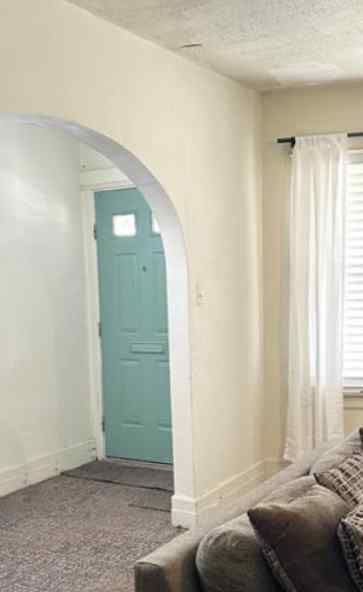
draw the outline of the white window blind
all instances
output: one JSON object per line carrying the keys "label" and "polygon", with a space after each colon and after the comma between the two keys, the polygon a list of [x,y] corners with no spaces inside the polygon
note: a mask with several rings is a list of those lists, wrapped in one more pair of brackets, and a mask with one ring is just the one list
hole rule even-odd
{"label": "white window blind", "polygon": [[363,392],[363,162],[353,162],[348,165],[348,180],[346,224],[345,279],[344,320],[344,367],[343,374],[345,391]]}

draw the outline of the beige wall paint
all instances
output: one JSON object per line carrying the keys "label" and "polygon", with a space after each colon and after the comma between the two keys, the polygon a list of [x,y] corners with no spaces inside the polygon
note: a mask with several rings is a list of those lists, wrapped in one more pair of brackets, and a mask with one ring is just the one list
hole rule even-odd
{"label": "beige wall paint", "polygon": [[0,495],[95,458],[95,446],[91,420],[87,351],[84,346],[87,340],[84,266],[79,185],[79,143],[63,133],[28,125],[8,123],[1,126],[0,143],[0,243],[1,275],[0,305],[2,316],[0,338],[1,361],[0,382],[1,402],[0,425]]}
{"label": "beige wall paint", "polygon": [[[287,401],[287,359],[286,355],[287,303],[287,241],[288,191],[290,170],[289,147],[285,145],[276,145],[276,138],[291,135],[345,131],[361,131],[363,127],[363,85],[339,85],[271,93],[266,93],[263,97],[263,130],[264,174],[263,208],[264,306],[265,348],[265,449],[268,456],[281,456],[286,417]],[[345,426],[347,433],[363,421],[363,412],[358,401],[348,400],[345,406]],[[359,145],[357,140],[352,140],[351,145]]]}
{"label": "beige wall paint", "polygon": [[127,148],[147,166],[166,190],[178,212],[185,234],[189,271],[189,281],[195,482],[193,491],[183,492],[195,499],[217,488],[263,459],[261,424],[262,405],[261,384],[262,377],[261,268],[260,137],[261,107],[258,95],[221,76],[209,72],[60,0],[34,0],[30,3],[14,0],[1,8],[0,29],[1,36],[0,69],[2,76],[2,92],[0,96],[0,112],[39,113],[75,121],[110,137]]}

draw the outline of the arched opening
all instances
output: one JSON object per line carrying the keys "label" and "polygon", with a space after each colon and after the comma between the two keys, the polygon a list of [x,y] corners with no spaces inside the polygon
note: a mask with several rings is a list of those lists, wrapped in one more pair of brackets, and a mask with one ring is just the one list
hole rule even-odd
{"label": "arched opening", "polygon": [[170,360],[170,386],[171,400],[174,476],[175,494],[173,500],[172,520],[174,524],[188,525],[188,518],[183,511],[183,501],[194,497],[192,434],[192,411],[189,330],[188,299],[188,277],[185,247],[182,229],[175,207],[161,185],[139,159],[125,148],[103,135],[75,123],[40,115],[14,115],[1,115],[0,120],[48,127],[66,132],[105,156],[129,178],[143,195],[158,221],[164,245],[167,273],[168,312]]}

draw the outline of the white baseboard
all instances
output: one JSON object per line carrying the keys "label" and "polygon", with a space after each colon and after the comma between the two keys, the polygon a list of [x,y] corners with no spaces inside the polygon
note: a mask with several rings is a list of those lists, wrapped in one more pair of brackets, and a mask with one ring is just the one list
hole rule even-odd
{"label": "white baseboard", "polygon": [[96,450],[96,440],[90,440],[86,442],[70,448],[64,449],[59,455],[59,461],[60,471],[70,470],[77,467],[92,461],[96,459],[97,455]]}
{"label": "white baseboard", "polygon": [[0,471],[0,497],[6,495],[33,484],[55,476],[65,470],[69,470],[96,459],[96,444],[94,440],[90,440],[65,449],[60,450],[55,453],[36,458],[23,465],[4,469]]}
{"label": "white baseboard", "polygon": [[281,470],[288,464],[281,459],[267,458],[254,465],[249,469],[238,474],[230,479],[223,482],[216,488],[196,499],[182,496],[174,495],[172,499],[172,522],[174,526],[182,526],[189,529],[198,526],[202,526],[209,523],[211,518],[216,519],[221,518],[238,506],[242,496],[248,493],[264,481],[268,479]]}
{"label": "white baseboard", "polygon": [[[285,462],[279,459],[267,458],[246,470],[223,482],[217,487],[196,499],[183,496],[174,495],[172,499],[172,525],[190,528],[206,524],[213,518],[222,517],[238,505],[242,496],[286,466]],[[42,456],[23,465],[0,470],[0,497],[57,475],[63,471],[72,469],[96,459],[96,443],[93,439],[88,441],[59,451],[53,454]]]}
{"label": "white baseboard", "polygon": [[27,480],[25,468],[23,466],[19,466],[9,469],[5,469],[0,472],[0,497],[21,489],[27,485]]}
{"label": "white baseboard", "polygon": [[290,463],[286,461],[281,458],[266,458],[264,461],[265,480],[269,479],[272,476],[288,466]]}
{"label": "white baseboard", "polygon": [[186,528],[192,528],[206,524],[210,521],[211,517],[216,518],[219,514],[221,517],[232,509],[239,502],[241,497],[250,491],[265,479],[265,471],[264,460],[246,470],[223,482],[217,487],[196,499],[175,495],[172,497],[172,523],[176,526],[182,526]]}

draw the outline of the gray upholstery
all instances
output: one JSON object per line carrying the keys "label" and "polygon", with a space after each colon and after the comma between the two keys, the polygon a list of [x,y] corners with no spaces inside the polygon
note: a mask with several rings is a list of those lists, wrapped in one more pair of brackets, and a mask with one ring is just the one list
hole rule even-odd
{"label": "gray upholstery", "polygon": [[[351,579],[340,548],[336,533],[340,521],[349,511],[349,506],[337,494],[318,484],[313,480],[308,489],[294,499],[269,502],[264,501],[248,511],[248,515],[257,535],[262,553],[274,577],[285,592],[313,592],[317,591],[332,592],[355,592],[355,586]],[[301,482],[304,478],[296,480]],[[260,590],[265,588],[254,588]],[[228,585],[224,588],[228,590]]]}
{"label": "gray upholstery", "polygon": [[337,466],[332,467],[327,471],[318,473],[314,473],[315,478],[318,483],[334,492],[342,498],[352,509],[363,500],[363,456],[361,452],[356,452],[345,459]]}
{"label": "gray upholstery", "polygon": [[285,483],[281,485],[277,488],[271,493],[267,495],[263,498],[263,503],[276,503],[274,502],[288,503],[302,496],[316,483],[315,478],[311,475],[306,475]]}
{"label": "gray upholstery", "polygon": [[[220,520],[218,525],[211,523],[202,529],[197,529],[183,534],[136,563],[135,572],[136,592],[203,592],[200,579],[196,567],[196,555],[198,547],[203,537],[214,527],[220,526]],[[224,523],[231,519],[238,517],[263,499],[274,496],[278,488],[302,476],[308,475],[312,467],[316,466],[317,460],[332,446],[326,445],[304,455],[302,459],[283,470],[242,498],[240,504],[231,514],[224,517]],[[274,592],[274,587],[271,588],[271,579],[265,588],[262,581],[258,592]],[[245,519],[241,522],[241,528],[246,529],[246,533],[251,532],[246,528]],[[241,583],[239,592],[244,592],[243,583]],[[357,441],[358,437],[356,433],[352,440]],[[218,592],[231,592],[228,590],[218,590]]]}
{"label": "gray upholstery", "polygon": [[[207,592],[218,592],[223,589],[232,592],[241,592],[241,582],[243,582],[243,592],[256,592],[260,590],[278,591],[277,587],[260,552],[260,546],[246,513],[238,517],[217,528],[211,530],[202,540],[197,551],[196,562],[203,589]],[[305,476],[284,484],[262,501],[267,499],[272,503],[276,498],[280,501],[288,503],[297,497],[301,496],[314,485],[315,481],[312,476]]]}
{"label": "gray upholstery", "polygon": [[338,536],[349,572],[359,591],[363,592],[363,508],[363,504],[361,503],[354,508],[345,518],[341,520],[338,530]]}
{"label": "gray upholstery", "polygon": [[211,530],[199,545],[196,557],[196,562],[203,591],[208,592],[219,592],[223,590],[230,592],[254,592],[258,590],[265,590],[271,592],[278,592],[278,588],[275,583],[261,553],[260,546],[254,531],[246,514],[243,515],[229,522],[225,525]]}
{"label": "gray upholstery", "polygon": [[349,456],[356,452],[362,452],[361,436],[362,437],[361,431],[356,430],[349,435],[344,441],[343,443],[340,443],[335,446],[329,448],[311,465],[310,473],[321,473],[327,471],[341,463]]}

